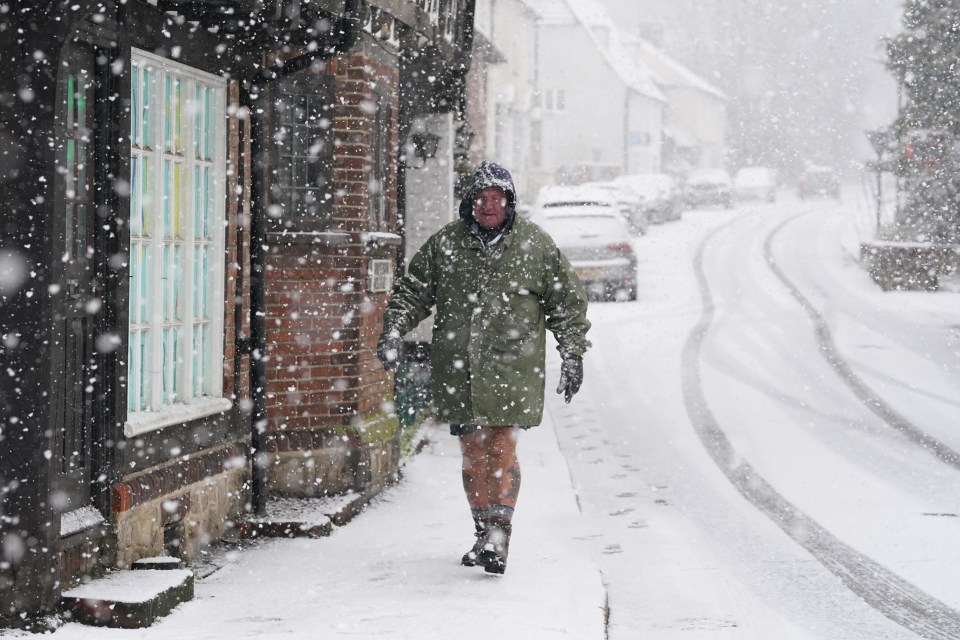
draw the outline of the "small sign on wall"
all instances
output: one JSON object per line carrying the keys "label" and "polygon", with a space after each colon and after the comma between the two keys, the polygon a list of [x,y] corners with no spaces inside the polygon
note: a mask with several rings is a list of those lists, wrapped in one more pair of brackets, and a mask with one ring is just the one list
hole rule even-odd
{"label": "small sign on wall", "polygon": [[368,267],[368,292],[375,293],[389,292],[392,288],[393,282],[393,261],[388,259],[370,259]]}

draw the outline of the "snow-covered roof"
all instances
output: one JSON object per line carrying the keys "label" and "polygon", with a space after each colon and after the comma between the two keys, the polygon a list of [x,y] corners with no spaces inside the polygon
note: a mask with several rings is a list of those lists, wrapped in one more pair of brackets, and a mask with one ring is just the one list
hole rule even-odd
{"label": "snow-covered roof", "polygon": [[564,24],[574,24],[577,20],[573,13],[572,13],[565,0],[522,0],[538,17],[541,24],[549,24],[553,25]]}
{"label": "snow-covered roof", "polygon": [[669,70],[671,77],[665,77],[665,75],[654,70],[652,73],[661,86],[668,86],[672,87],[683,86],[694,88],[723,100],[729,99],[725,94],[691,70],[683,65],[663,51],[641,38],[631,36],[628,41],[630,45],[635,46],[642,56]]}
{"label": "snow-covered roof", "polygon": [[[664,95],[657,86],[652,72],[643,62],[632,55],[619,30],[610,18],[605,9],[595,0],[565,0],[567,5],[579,21],[583,24],[610,65],[626,86],[642,94],[660,101],[667,101]],[[601,40],[601,31],[606,36]]]}

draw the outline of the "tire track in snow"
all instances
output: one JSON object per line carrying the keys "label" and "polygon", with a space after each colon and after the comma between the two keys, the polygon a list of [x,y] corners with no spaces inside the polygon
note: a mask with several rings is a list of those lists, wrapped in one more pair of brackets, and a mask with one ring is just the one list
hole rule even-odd
{"label": "tire track in snow", "polygon": [[695,257],[694,268],[703,307],[701,317],[685,343],[682,355],[682,391],[687,412],[698,436],[710,456],[738,491],[792,539],[806,550],[850,590],[885,617],[923,638],[930,640],[955,640],[960,637],[960,613],[887,569],[882,565],[845,544],[783,497],[737,453],[709,408],[701,383],[700,356],[704,340],[712,324],[715,311],[703,264],[706,247],[714,237],[738,221],[733,220],[707,235],[701,243]]}
{"label": "tire track in snow", "polygon": [[843,358],[834,341],[828,325],[823,316],[778,265],[772,251],[772,246],[776,237],[787,225],[808,214],[801,214],[784,221],[769,234],[764,244],[764,257],[769,268],[787,289],[811,319],[820,348],[819,352],[835,372],[866,408],[909,440],[921,447],[955,469],[960,470],[960,455],[947,445],[926,433],[897,411],[874,392],[853,370]]}

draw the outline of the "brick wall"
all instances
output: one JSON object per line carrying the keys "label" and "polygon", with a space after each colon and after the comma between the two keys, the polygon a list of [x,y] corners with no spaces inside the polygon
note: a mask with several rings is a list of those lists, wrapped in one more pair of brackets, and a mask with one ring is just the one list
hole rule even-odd
{"label": "brick wall", "polygon": [[[244,483],[247,477],[245,451],[239,445],[217,448],[125,478],[111,487],[111,513],[116,543],[116,567],[125,568],[137,559],[171,553],[190,561],[203,546],[223,537],[233,521],[241,515],[245,501]],[[165,549],[164,529],[175,528],[178,544],[176,549]]]}

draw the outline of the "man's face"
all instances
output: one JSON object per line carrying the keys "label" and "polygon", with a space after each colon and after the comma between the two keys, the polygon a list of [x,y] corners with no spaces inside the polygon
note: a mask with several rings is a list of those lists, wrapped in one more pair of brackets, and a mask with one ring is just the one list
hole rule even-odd
{"label": "man's face", "polygon": [[497,187],[489,187],[480,191],[474,199],[473,216],[483,228],[490,229],[500,226],[505,221],[507,200],[504,190]]}

